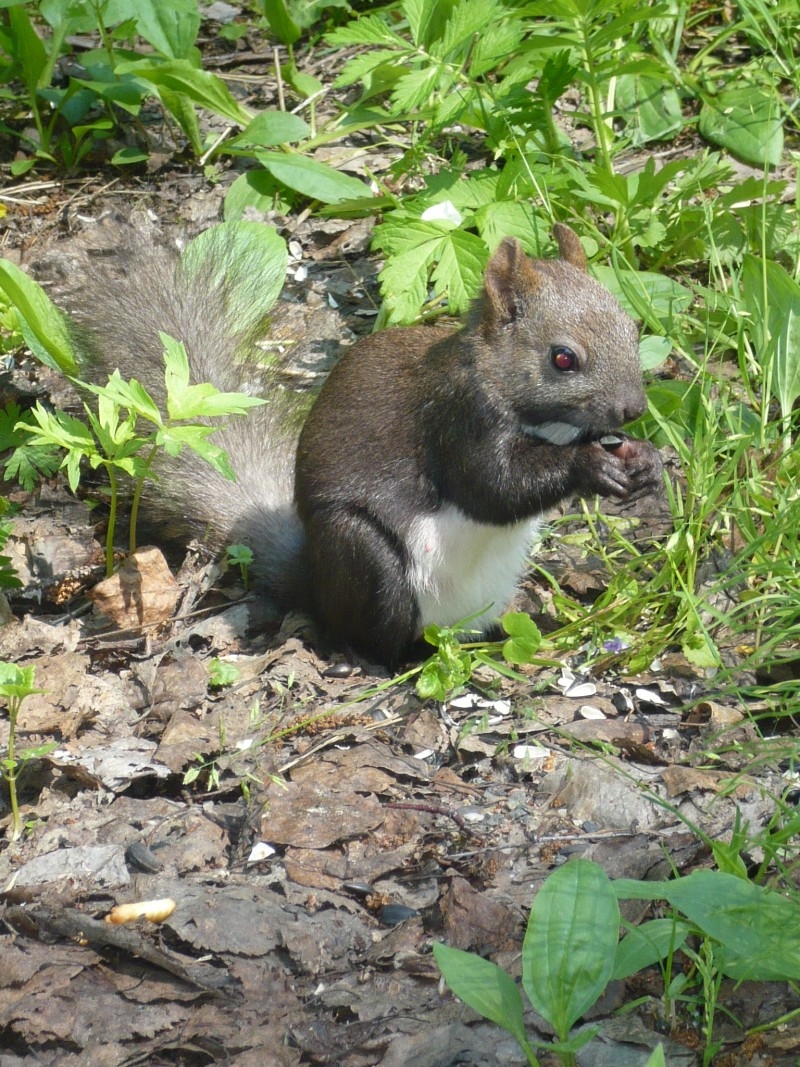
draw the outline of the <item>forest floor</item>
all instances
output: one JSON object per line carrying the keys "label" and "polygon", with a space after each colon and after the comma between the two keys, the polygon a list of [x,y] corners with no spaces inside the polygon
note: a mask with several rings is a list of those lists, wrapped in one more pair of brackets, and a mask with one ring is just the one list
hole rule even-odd
{"label": "forest floor", "polygon": [[[757,735],[746,706],[671,649],[641,676],[582,672],[580,648],[560,668],[526,669],[524,684],[479,673],[473,685],[446,704],[420,701],[410,683],[387,685],[385,673],[315,652],[303,618],[256,622],[257,605],[196,546],[179,571],[171,620],[137,633],[89,612],[84,593],[102,574],[103,517],[54,479],[33,494],[8,489],[19,509],[11,555],[25,579],[0,632],[0,659],[35,667],[37,694],[25,700],[18,722],[20,746],[58,746],[27,765],[20,786],[26,833],[0,849],[0,1066],[182,1064],[434,1067],[525,1063],[515,1040],[461,1005],[443,986],[430,947],[437,940],[482,954],[517,976],[529,903],[548,872],[574,854],[595,860],[613,877],[653,879],[710,865],[709,841],[727,839],[739,821],[762,826],[786,786],[784,766]],[[146,212],[191,234],[219,220],[226,180],[213,184],[166,155],[148,176],[18,184],[18,204],[1,223],[0,253],[23,266],[71,264],[93,246],[101,217]],[[369,223],[274,217],[294,256],[286,293],[319,343],[302,372],[315,381],[343,344],[368,331],[377,301],[377,259],[369,253]],[[698,1063],[705,1037],[690,1004],[665,1018],[659,970],[612,984],[590,1015],[600,1032],[579,1056],[583,1066],[640,1064],[660,1041],[671,1065]],[[715,1032],[721,1065],[795,1064],[800,1038],[796,1024],[745,1038],[747,1029],[797,1008],[797,996],[782,983],[722,983]],[[603,586],[602,566],[583,549],[549,540],[541,558],[564,588],[589,603]],[[68,396],[62,382],[23,357],[3,377],[4,400]],[[161,925],[115,926],[102,921],[114,904],[164,898],[178,905]],[[532,573],[521,594],[523,606],[546,619],[550,586]],[[234,662],[239,674],[229,686],[209,685],[209,660]],[[650,912],[645,901],[625,907],[625,918],[635,922]],[[662,503],[649,501],[638,512],[662,523]],[[547,1023],[529,1012],[530,1030],[548,1040]],[[157,572],[139,578],[154,590],[165,577]],[[0,749],[9,735],[1,719]]]}

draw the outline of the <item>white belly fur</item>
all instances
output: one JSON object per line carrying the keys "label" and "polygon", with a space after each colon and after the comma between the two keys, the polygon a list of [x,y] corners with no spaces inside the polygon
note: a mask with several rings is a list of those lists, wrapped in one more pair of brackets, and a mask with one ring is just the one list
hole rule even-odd
{"label": "white belly fur", "polygon": [[468,624],[469,630],[483,630],[506,610],[513,597],[541,522],[537,517],[506,526],[482,524],[470,519],[454,506],[446,506],[436,513],[420,515],[411,524],[407,542],[412,560],[411,578],[420,611],[419,632],[432,623],[447,627],[480,611],[480,615]]}

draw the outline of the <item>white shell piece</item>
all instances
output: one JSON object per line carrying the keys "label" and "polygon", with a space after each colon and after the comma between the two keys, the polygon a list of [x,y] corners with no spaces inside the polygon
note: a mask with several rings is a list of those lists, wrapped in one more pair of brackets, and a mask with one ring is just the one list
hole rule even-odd
{"label": "white shell piece", "polygon": [[592,720],[601,720],[606,718],[605,713],[600,709],[594,706],[588,704],[584,704],[578,709],[578,713],[583,719]]}
{"label": "white shell piece", "polygon": [[546,758],[551,754],[549,749],[540,746],[523,744],[518,744],[512,751],[513,758],[519,760],[537,760]]}
{"label": "white shell piece", "polygon": [[253,847],[248,857],[248,863],[254,863],[262,861],[275,854],[276,850],[270,845],[263,841],[258,841]]}

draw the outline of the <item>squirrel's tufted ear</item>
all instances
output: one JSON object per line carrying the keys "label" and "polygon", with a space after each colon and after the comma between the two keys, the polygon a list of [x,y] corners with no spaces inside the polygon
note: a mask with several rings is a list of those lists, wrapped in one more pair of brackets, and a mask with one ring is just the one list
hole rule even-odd
{"label": "squirrel's tufted ear", "polygon": [[481,303],[481,324],[484,331],[499,328],[514,321],[522,312],[522,304],[540,285],[540,277],[534,265],[526,255],[519,241],[512,237],[505,237],[488,261],[484,277],[484,297]]}
{"label": "squirrel's tufted ear", "polygon": [[560,255],[562,260],[583,271],[587,271],[587,259],[579,237],[570,227],[562,223],[555,223],[553,230],[554,236],[558,244]]}

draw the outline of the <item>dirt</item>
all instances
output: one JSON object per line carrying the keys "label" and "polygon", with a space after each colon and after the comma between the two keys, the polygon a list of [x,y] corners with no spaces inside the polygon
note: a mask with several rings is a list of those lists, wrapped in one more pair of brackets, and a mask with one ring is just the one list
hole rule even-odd
{"label": "dirt", "polygon": [[[316,652],[304,618],[259,620],[257,603],[195,545],[173,582],[158,560],[139,569],[150,615],[144,631],[102,618],[85,598],[101,574],[103,518],[54,479],[34,494],[11,492],[20,509],[12,552],[26,578],[0,634],[0,659],[35,666],[38,694],[25,700],[18,722],[19,746],[56,745],[27,764],[20,786],[25,834],[0,846],[0,1065],[230,1064],[413,1067],[525,1063],[512,1037],[466,1010],[443,986],[430,949],[436,939],[482,954],[517,976],[529,902],[548,873],[575,854],[598,861],[612,877],[657,878],[711,864],[705,839],[728,838],[738,817],[756,826],[769,819],[786,782],[779,754],[771,758],[740,702],[715,690],[714,681],[669,650],[647,675],[582,674],[579,648],[563,668],[524,669],[525,682],[502,682],[487,672],[449,703],[420,702],[409,683],[390,685],[382,672]],[[3,254],[25,265],[84,246],[101,214],[145,208],[191,233],[219,219],[225,182],[214,185],[169,159],[156,174],[134,180],[55,182],[45,192],[22,183],[0,233]],[[368,329],[376,306],[376,259],[368,253],[368,224],[304,218],[274,220],[309,273],[286,294],[309,315],[326,315],[331,345],[305,372],[320,374],[337,345]],[[688,1012],[663,1019],[659,973],[613,984],[588,1017],[601,1031],[579,1056],[582,1065],[642,1063],[660,1041],[672,1065],[700,1063],[701,1021]],[[720,1014],[714,1035],[724,1042],[718,1064],[795,1064],[800,1034],[793,1025],[744,1039],[747,1028],[798,1008],[796,995],[781,983],[724,984],[719,1000],[737,1023]],[[605,580],[594,560],[551,543],[546,559],[566,587],[589,602]],[[6,397],[62,396],[62,384],[23,356],[4,379]],[[113,925],[104,918],[119,903],[168,900],[163,921]],[[531,575],[521,605],[548,616],[548,585]],[[213,658],[235,663],[239,675],[229,687],[211,685]],[[525,1021],[545,1041],[553,1035],[531,1011]],[[633,922],[649,913],[639,903],[625,911]],[[0,718],[0,748],[7,746],[8,722]],[[100,605],[127,600],[123,586]]]}

